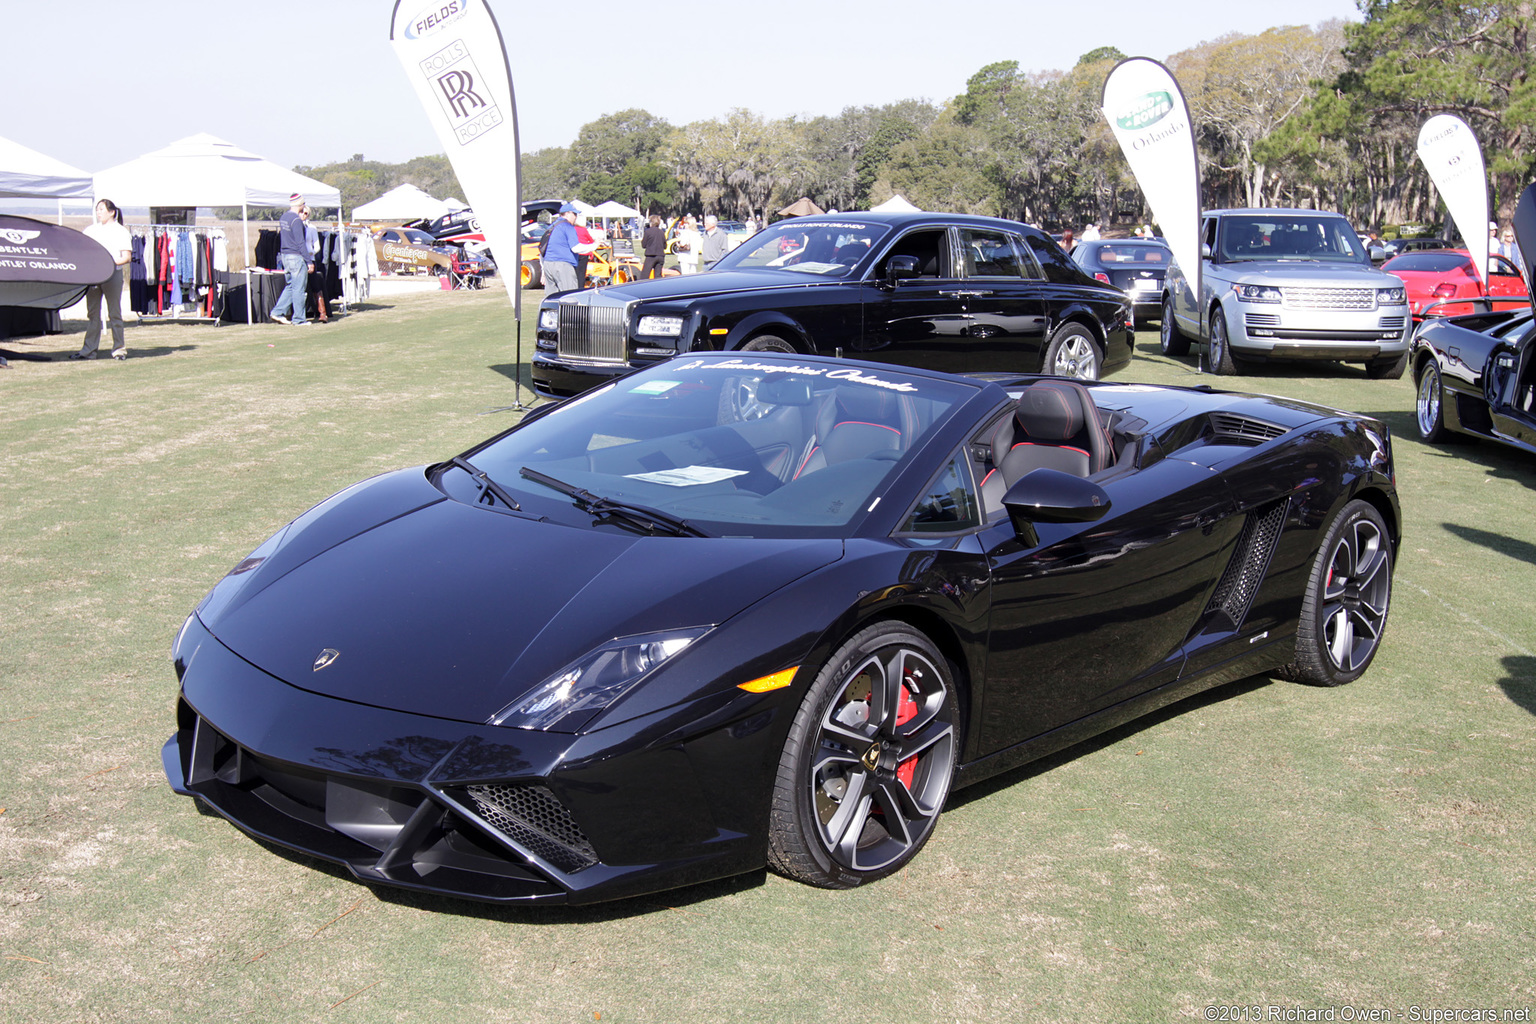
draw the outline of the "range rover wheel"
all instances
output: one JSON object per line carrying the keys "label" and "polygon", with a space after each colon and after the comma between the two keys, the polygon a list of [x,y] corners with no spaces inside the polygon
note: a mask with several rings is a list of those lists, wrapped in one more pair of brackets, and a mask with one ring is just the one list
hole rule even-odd
{"label": "range rover wheel", "polygon": [[1365,367],[1366,376],[1370,379],[1401,379],[1407,367],[1409,356],[1407,350],[1395,357],[1387,357],[1366,362]]}
{"label": "range rover wheel", "polygon": [[844,643],[819,672],[796,715],[780,759],[770,818],[769,862],[776,871],[809,884],[834,889],[850,888],[890,875],[911,861],[931,835],[950,789],[957,750],[957,702],[946,662],[928,638],[904,623],[889,621],[869,626]]}
{"label": "range rover wheel", "polygon": [[1162,307],[1159,340],[1162,353],[1170,357],[1181,357],[1189,354],[1190,340],[1179,328],[1175,319],[1171,298],[1165,299]]}
{"label": "range rover wheel", "polygon": [[1090,332],[1080,324],[1069,323],[1064,325],[1055,333],[1046,350],[1042,372],[1055,375],[1089,381],[1099,380],[1100,357],[1098,348]]}
{"label": "range rover wheel", "polygon": [[1307,586],[1297,631],[1295,659],[1282,672],[1289,678],[1316,685],[1337,686],[1352,681],[1365,672],[1379,647],[1388,616],[1393,573],[1392,550],[1387,527],[1379,512],[1367,502],[1357,499],[1348,503],[1334,518],[1318,551]]}
{"label": "range rover wheel", "polygon": [[1224,315],[1219,307],[1212,312],[1209,328],[1209,361],[1213,372],[1218,375],[1237,375],[1241,373],[1241,366],[1233,356]]}

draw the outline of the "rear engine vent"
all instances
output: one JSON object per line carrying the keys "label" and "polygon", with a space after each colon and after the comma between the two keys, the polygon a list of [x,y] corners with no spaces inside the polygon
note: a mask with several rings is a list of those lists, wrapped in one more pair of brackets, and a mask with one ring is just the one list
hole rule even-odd
{"label": "rear engine vent", "polygon": [[1237,444],[1255,446],[1280,436],[1287,432],[1287,428],[1250,418],[1230,413],[1211,413],[1210,420],[1215,435],[1212,440],[1216,443]]}
{"label": "rear engine vent", "polygon": [[1221,613],[1235,629],[1241,625],[1264,577],[1284,523],[1289,501],[1287,497],[1267,507],[1256,509],[1248,514],[1231,559],[1208,603],[1206,613]]}
{"label": "rear engine vent", "polygon": [[467,792],[476,809],[485,820],[512,840],[567,873],[574,873],[597,862],[596,854],[589,840],[573,820],[568,810],[547,786],[491,784],[468,786]]}

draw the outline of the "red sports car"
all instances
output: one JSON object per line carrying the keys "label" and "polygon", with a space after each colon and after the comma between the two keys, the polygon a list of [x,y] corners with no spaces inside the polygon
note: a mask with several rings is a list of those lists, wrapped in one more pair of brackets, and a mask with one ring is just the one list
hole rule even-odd
{"label": "red sports car", "polygon": [[[1413,318],[1417,323],[1427,317],[1449,316],[1504,309],[1523,308],[1528,302],[1528,291],[1519,269],[1508,258],[1490,254],[1486,288],[1476,273],[1470,253],[1464,249],[1409,251],[1382,264],[1382,269],[1394,274],[1404,281]],[[1450,300],[1488,298],[1485,302],[1461,302]]]}

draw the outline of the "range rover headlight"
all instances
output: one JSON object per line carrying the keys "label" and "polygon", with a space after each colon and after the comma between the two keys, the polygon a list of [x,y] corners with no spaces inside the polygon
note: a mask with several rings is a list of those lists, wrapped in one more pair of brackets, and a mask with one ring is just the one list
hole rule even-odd
{"label": "range rover headlight", "polygon": [[663,663],[674,657],[711,630],[714,626],[700,626],[618,638],[600,646],[556,673],[491,717],[488,724],[547,731],[566,717],[582,712],[594,712],[612,704]]}
{"label": "range rover headlight", "polygon": [[1240,301],[1259,303],[1278,303],[1282,301],[1282,295],[1280,289],[1270,285],[1241,284],[1236,286],[1236,291]]}
{"label": "range rover headlight", "polygon": [[559,324],[558,308],[550,307],[540,309],[538,321],[538,329],[546,331],[557,331]]}
{"label": "range rover headlight", "polygon": [[663,337],[677,337],[681,335],[683,324],[683,317],[669,316],[648,315],[640,317],[636,331],[637,335],[645,335]]}
{"label": "range rover headlight", "polygon": [[1407,301],[1405,287],[1400,287],[1377,288],[1377,301],[1379,306],[1405,305]]}

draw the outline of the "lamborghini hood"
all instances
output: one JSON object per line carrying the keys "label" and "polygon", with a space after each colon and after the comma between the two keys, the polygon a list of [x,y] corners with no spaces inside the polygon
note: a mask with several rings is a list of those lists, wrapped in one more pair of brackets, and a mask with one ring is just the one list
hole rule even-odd
{"label": "lamborghini hood", "polygon": [[253,555],[254,567],[228,575],[198,608],[203,623],[222,643],[248,662],[296,687],[340,699],[436,717],[481,722],[586,652],[612,638],[670,628],[720,624],[762,597],[842,556],[842,541],[625,536],[602,530],[537,521],[448,500],[416,468],[380,477],[341,493],[300,518]]}

